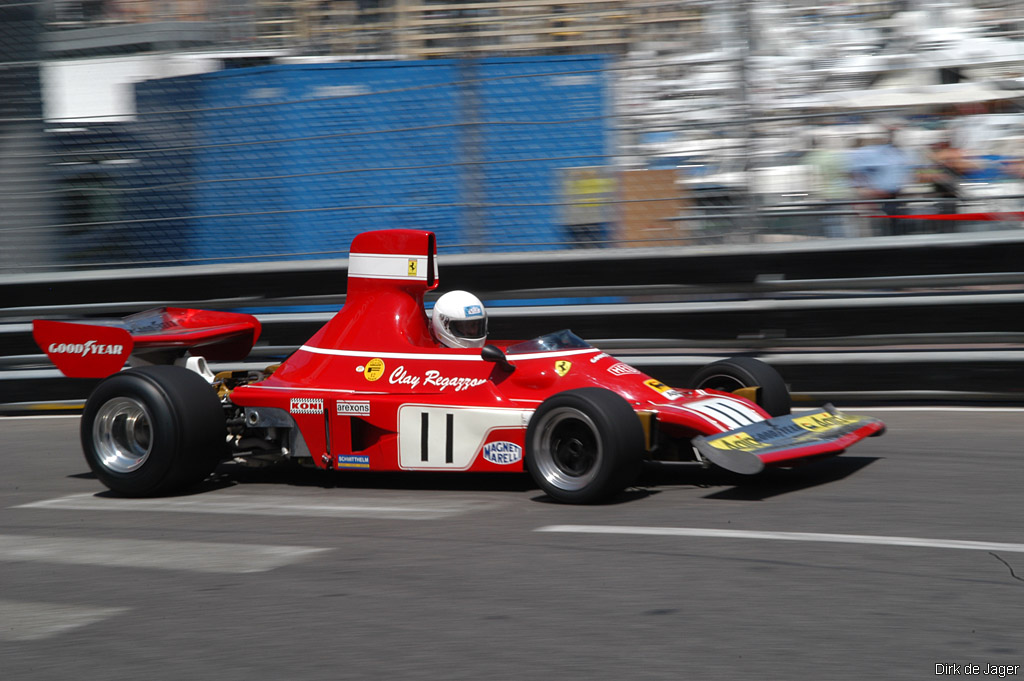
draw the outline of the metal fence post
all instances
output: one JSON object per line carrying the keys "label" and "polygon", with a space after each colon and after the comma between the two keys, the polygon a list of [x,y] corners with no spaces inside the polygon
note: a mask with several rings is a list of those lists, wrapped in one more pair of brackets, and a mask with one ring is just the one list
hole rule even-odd
{"label": "metal fence post", "polygon": [[21,2],[0,5],[0,217],[0,267],[14,269],[26,266],[50,264],[58,235],[51,233],[50,198],[41,198],[54,187],[46,161],[47,151],[43,121],[42,92],[39,63],[41,23],[39,3]]}

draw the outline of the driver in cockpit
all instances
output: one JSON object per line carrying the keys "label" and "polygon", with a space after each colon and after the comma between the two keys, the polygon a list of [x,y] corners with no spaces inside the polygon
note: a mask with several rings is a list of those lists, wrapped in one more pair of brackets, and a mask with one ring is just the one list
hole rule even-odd
{"label": "driver in cockpit", "polygon": [[487,336],[487,317],[484,305],[476,296],[466,291],[456,290],[445,293],[437,300],[434,306],[431,321],[431,330],[436,341],[450,348],[480,348],[484,346]]}

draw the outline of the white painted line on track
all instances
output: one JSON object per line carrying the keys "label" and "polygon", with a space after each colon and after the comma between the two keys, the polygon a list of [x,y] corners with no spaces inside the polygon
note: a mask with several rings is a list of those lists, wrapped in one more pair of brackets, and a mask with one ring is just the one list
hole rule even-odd
{"label": "white painted line on track", "polygon": [[1010,552],[1024,553],[1024,544],[938,539],[892,536],[757,531],[693,528],[585,525],[553,525],[537,528],[538,532],[631,535],[766,540],[873,545]]}
{"label": "white painted line on track", "polygon": [[128,513],[147,512],[171,512],[217,514],[335,518],[367,518],[413,520],[420,519],[438,519],[494,506],[486,502],[470,500],[418,500],[414,501],[348,500],[344,503],[310,498],[264,495],[197,495],[183,498],[141,499],[102,497],[91,494],[80,494],[28,503],[13,508],[23,508],[92,511],[115,511]]}
{"label": "white painted line on track", "polygon": [[301,546],[288,546],[153,540],[79,538],[62,538],[16,535],[0,535],[0,562],[35,562],[39,563],[176,570],[210,573],[251,573],[268,571],[300,561],[330,549]]}
{"label": "white painted line on track", "polygon": [[42,640],[119,615],[131,609],[122,607],[87,607],[64,604],[0,600],[0,641],[19,642]]}
{"label": "white painted line on track", "polygon": [[76,414],[72,415],[68,414],[41,414],[37,415],[28,415],[10,416],[0,415],[0,422],[23,420],[59,419],[81,419],[81,414]]}

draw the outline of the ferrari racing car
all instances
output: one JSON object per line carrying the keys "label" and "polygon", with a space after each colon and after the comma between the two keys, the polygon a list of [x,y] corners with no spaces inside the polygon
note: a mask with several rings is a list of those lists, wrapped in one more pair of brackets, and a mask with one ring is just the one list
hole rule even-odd
{"label": "ferrari racing car", "polygon": [[[437,307],[430,318],[424,309],[424,294],[438,286],[435,235],[424,230],[384,230],[360,234],[351,243],[345,304],[332,319],[282,363],[260,371],[229,370],[214,374],[208,363],[244,360],[260,335],[260,321],[250,314],[164,307],[109,321],[35,321],[33,338],[66,376],[103,378],[87,400],[81,422],[81,443],[90,468],[109,489],[127,496],[165,495],[186,490],[206,478],[222,460],[260,455],[298,458],[325,470],[527,472],[550,498],[571,504],[608,501],[636,480],[644,460],[691,461],[745,474],[838,454],[861,439],[884,432],[882,421],[825,408],[792,415],[787,387],[773,367],[746,356],[720,360],[698,371],[690,387],[670,387],[563,330],[526,341],[494,341],[451,347],[439,342]],[[465,317],[487,319],[483,308],[464,306]]]}

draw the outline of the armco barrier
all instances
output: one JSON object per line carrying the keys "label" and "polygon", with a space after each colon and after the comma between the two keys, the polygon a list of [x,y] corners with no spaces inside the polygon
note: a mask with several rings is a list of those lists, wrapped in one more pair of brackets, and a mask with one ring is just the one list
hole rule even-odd
{"label": "armco barrier", "polygon": [[[780,368],[795,393],[816,398],[873,396],[1024,401],[1020,369],[1024,347],[1024,232],[992,233],[672,249],[602,250],[501,255],[440,255],[440,291],[461,287],[478,293],[489,305],[492,338],[525,338],[566,327],[665,381],[683,386],[699,365],[730,354],[756,355]],[[93,382],[59,378],[31,340],[30,319],[121,315],[165,304],[255,311],[264,323],[264,334],[250,359],[254,364],[273,362],[305,341],[344,301],[346,260],[53,273],[0,278],[0,403],[84,398]]]}
{"label": "armco barrier", "polygon": [[[757,296],[784,288],[787,281],[797,290],[827,286],[828,281],[893,276],[952,276],[1014,272],[1021,270],[1024,230],[972,234],[926,235],[771,244],[532,252],[528,253],[444,255],[444,244],[440,244],[440,278],[442,289],[465,288],[486,296],[564,297],[564,293],[607,295],[625,291],[639,295],[667,287],[678,293],[677,287],[702,293],[728,293]],[[345,286],[346,259],[293,262],[249,262],[197,266],[114,269],[32,274],[0,275],[0,316],[9,318],[21,315],[17,308],[153,300],[265,299],[343,295]]]}

